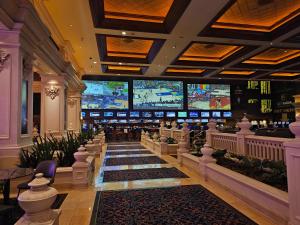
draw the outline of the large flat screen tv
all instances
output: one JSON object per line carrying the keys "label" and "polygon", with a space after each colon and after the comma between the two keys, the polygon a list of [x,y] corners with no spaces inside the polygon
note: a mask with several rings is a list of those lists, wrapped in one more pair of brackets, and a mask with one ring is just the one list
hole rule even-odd
{"label": "large flat screen tv", "polygon": [[131,111],[130,113],[130,117],[139,117],[140,115],[141,114],[137,111]]}
{"label": "large flat screen tv", "polygon": [[230,110],[231,108],[230,93],[230,85],[220,84],[188,84],[188,109],[191,110]]}
{"label": "large flat screen tv", "polygon": [[84,82],[87,87],[82,96],[82,109],[128,109],[128,82],[114,81],[95,81],[85,80]]}
{"label": "large flat screen tv", "polygon": [[179,110],[183,109],[183,81],[176,81],[154,80],[133,80],[133,109],[142,109],[146,110],[151,109],[164,109],[162,110],[175,109]]}
{"label": "large flat screen tv", "polygon": [[167,112],[166,115],[166,117],[176,117],[176,113],[174,112]]}
{"label": "large flat screen tv", "polygon": [[152,117],[152,113],[150,112],[142,112],[142,116],[145,118],[149,118]]}
{"label": "large flat screen tv", "polygon": [[154,112],[155,117],[161,118],[164,117],[164,112],[162,111],[160,112]]}

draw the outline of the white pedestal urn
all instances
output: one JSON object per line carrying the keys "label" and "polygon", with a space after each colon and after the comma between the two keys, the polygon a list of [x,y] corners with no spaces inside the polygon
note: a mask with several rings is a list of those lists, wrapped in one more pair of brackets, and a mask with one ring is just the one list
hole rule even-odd
{"label": "white pedestal urn", "polygon": [[56,189],[47,185],[51,182],[48,179],[44,178],[42,173],[37,173],[35,179],[29,183],[30,189],[24,192],[18,197],[18,201],[21,208],[25,211],[25,215],[16,223],[17,225],[30,224],[44,224],[42,225],[58,224],[58,218],[60,213],[56,210],[51,210],[51,206],[54,202],[56,198],[58,193]]}
{"label": "white pedestal urn", "polygon": [[242,122],[238,122],[237,125],[240,129],[240,131],[236,133],[237,137],[237,150],[239,155],[244,155],[244,156],[248,154],[248,152],[245,138],[246,138],[247,135],[251,135],[255,133],[250,130],[250,129],[252,125],[251,124],[247,118],[245,114],[244,116],[241,121]]}
{"label": "white pedestal urn", "polygon": [[156,131],[153,135],[153,140],[157,142],[159,137]]}
{"label": "white pedestal urn", "polygon": [[201,148],[201,152],[203,155],[199,160],[199,165],[200,173],[204,176],[205,180],[207,180],[206,165],[209,163],[216,163],[216,159],[213,158],[212,155],[214,151],[208,143],[207,143]]}
{"label": "white pedestal urn", "polygon": [[96,153],[98,149],[97,150],[98,145],[94,144],[92,140],[89,140],[85,146],[87,151],[89,151],[87,152],[91,154],[89,155],[93,155],[92,156],[96,154],[94,153]]}
{"label": "white pedestal urn", "polygon": [[177,160],[180,165],[182,165],[182,154],[184,153],[188,153],[189,149],[187,149],[187,143],[185,137],[185,136],[182,132],[180,140],[178,144],[177,156]]}
{"label": "white pedestal urn", "polygon": [[216,120],[212,119],[211,118],[207,124],[208,128],[208,130],[206,132],[206,139],[207,143],[211,146],[213,146],[212,139],[212,134],[214,133],[218,133],[218,129],[217,131],[216,126],[217,125]]}
{"label": "white pedestal urn", "polygon": [[167,154],[168,152],[168,150],[167,137],[163,135],[160,137],[160,153],[163,154]]}
{"label": "white pedestal urn", "polygon": [[241,134],[245,134],[249,135],[250,134],[254,134],[250,129],[252,125],[251,124],[245,114],[244,116],[241,121],[242,122],[238,122],[237,125],[241,130],[238,132],[237,133]]}
{"label": "white pedestal urn", "polygon": [[86,160],[89,155],[89,154],[86,150],[86,148],[81,145],[78,149],[78,151],[74,153],[74,157],[76,160],[74,164],[72,165],[73,171],[73,185],[87,185],[88,183],[88,164]]}

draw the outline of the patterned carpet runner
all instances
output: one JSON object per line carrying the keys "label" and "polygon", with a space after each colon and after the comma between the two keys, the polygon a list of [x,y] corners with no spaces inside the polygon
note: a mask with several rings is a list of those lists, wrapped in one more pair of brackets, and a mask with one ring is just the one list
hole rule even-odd
{"label": "patterned carpet runner", "polygon": [[109,191],[97,192],[93,213],[91,220],[91,225],[253,225],[257,224],[236,210],[228,204],[216,196],[200,185],[183,186],[166,188],[159,188],[135,190],[117,191]]}
{"label": "patterned carpet runner", "polygon": [[133,169],[128,170],[114,171],[104,171],[104,175],[103,182],[124,181],[141,180],[146,179],[150,179],[171,178],[187,178],[189,177],[177,169],[173,167],[171,168],[159,168],[143,169],[139,169],[131,170]]}
{"label": "patterned carpet runner", "polygon": [[118,150],[133,149],[144,149],[146,148],[140,145],[126,145],[128,146],[122,145],[117,146],[119,145],[108,145],[107,150]]}
{"label": "patterned carpet runner", "polygon": [[106,155],[122,155],[137,154],[153,154],[152,152],[147,150],[133,151],[119,151],[115,150],[111,152],[106,152]]}
{"label": "patterned carpet runner", "polygon": [[109,166],[126,165],[133,165],[152,164],[166,164],[167,162],[163,160],[156,156],[149,156],[145,157],[132,157],[114,158],[107,158],[105,161],[105,166]]}

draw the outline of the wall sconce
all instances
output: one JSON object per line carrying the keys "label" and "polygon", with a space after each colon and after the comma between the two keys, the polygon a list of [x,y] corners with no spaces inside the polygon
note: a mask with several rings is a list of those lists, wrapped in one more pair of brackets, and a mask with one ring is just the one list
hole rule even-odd
{"label": "wall sconce", "polygon": [[51,99],[52,100],[53,100],[58,96],[59,92],[59,88],[51,86],[50,88],[45,88],[46,95],[50,97]]}
{"label": "wall sconce", "polygon": [[1,49],[0,50],[0,73],[4,68],[5,62],[7,61],[10,56],[10,54]]}

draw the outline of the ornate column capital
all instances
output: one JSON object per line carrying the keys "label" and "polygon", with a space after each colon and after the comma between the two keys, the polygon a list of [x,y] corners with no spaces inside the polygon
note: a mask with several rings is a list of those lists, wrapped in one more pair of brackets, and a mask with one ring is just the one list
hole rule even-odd
{"label": "ornate column capital", "polygon": [[9,58],[10,56],[10,54],[6,51],[4,49],[0,49],[0,72],[4,69],[5,65],[5,64]]}

